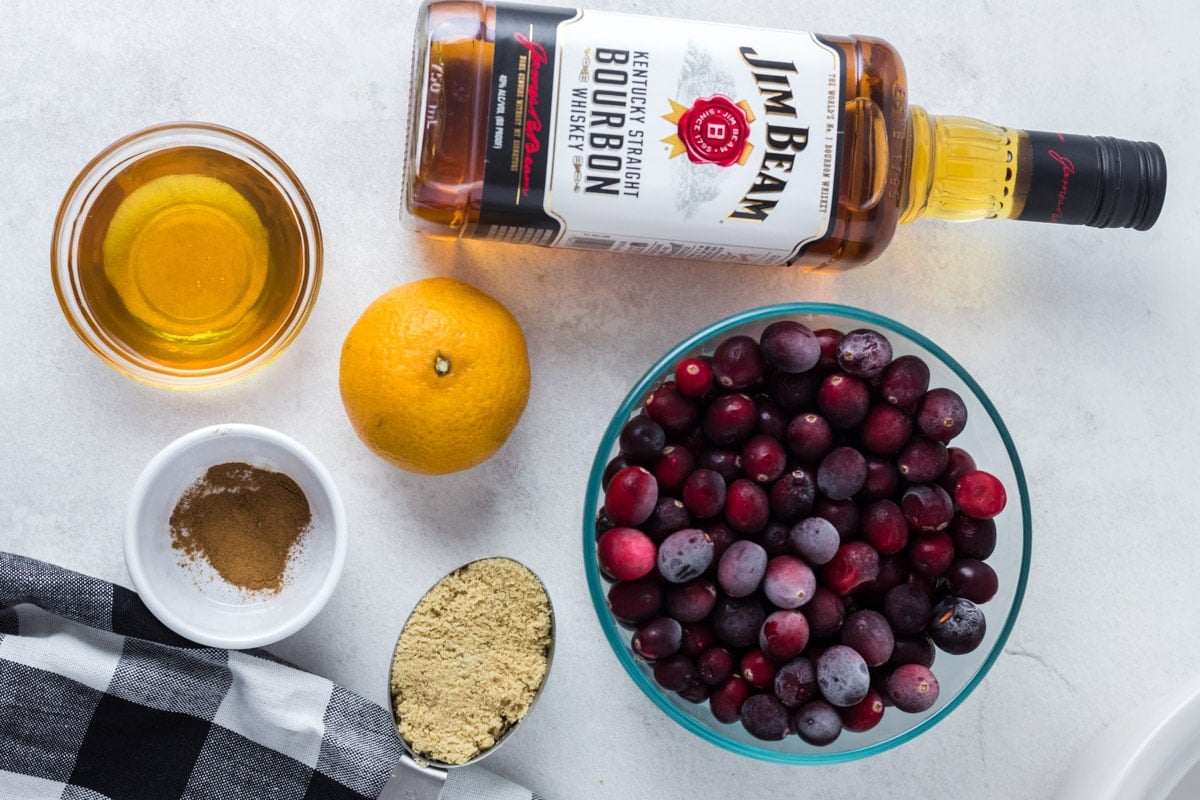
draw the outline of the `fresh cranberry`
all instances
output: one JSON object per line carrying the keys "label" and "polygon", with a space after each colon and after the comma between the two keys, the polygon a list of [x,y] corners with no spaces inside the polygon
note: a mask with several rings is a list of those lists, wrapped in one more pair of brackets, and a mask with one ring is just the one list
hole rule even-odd
{"label": "fresh cranberry", "polygon": [[638,530],[626,527],[618,527],[610,530],[601,536],[597,544],[597,555],[600,568],[606,575],[618,580],[632,581],[647,575],[655,566],[658,551],[649,536]]}
{"label": "fresh cranberry", "polygon": [[882,374],[880,385],[880,394],[886,402],[905,410],[913,410],[928,388],[930,377],[929,368],[921,358],[911,355],[904,355],[894,359]]}
{"label": "fresh cranberry", "polygon": [[878,577],[880,565],[878,552],[865,542],[853,541],[842,545],[832,559],[822,569],[823,582],[834,592],[844,597],[859,587],[874,581]]}
{"label": "fresh cranberry", "polygon": [[755,482],[741,477],[729,486],[726,495],[724,512],[726,520],[735,531],[744,534],[754,533],[765,527],[769,516],[769,500],[765,491]]}
{"label": "fresh cranberry", "polygon": [[838,352],[838,346],[844,335],[841,331],[831,328],[823,328],[813,331],[821,348],[821,354],[818,364],[820,369],[827,372],[838,368],[837,356]]}
{"label": "fresh cranberry", "polygon": [[787,465],[787,454],[779,440],[764,434],[759,434],[752,437],[743,447],[741,457],[743,468],[747,476],[760,483],[769,483],[782,475]]}
{"label": "fresh cranberry", "polygon": [[824,379],[818,392],[817,407],[819,411],[833,428],[848,429],[857,426],[866,418],[870,405],[870,397],[867,385],[859,378],[843,373],[834,373]]}
{"label": "fresh cranberry", "polygon": [[712,369],[708,359],[701,357],[684,358],[677,366],[674,375],[676,385],[681,393],[689,397],[701,397],[710,391],[714,381]]}
{"label": "fresh cranberry", "polygon": [[760,689],[767,688],[773,681],[777,667],[776,663],[766,656],[761,649],[753,648],[745,652],[740,659],[739,668],[739,673],[752,687]]}
{"label": "fresh cranberry", "polygon": [[914,436],[897,454],[897,468],[901,476],[911,483],[926,483],[936,481],[943,473],[948,465],[949,459],[947,448],[944,444],[921,436]]}
{"label": "fresh cranberry", "polygon": [[901,552],[908,543],[909,533],[909,525],[900,506],[891,500],[884,499],[871,504],[864,509],[861,516],[860,528],[863,539],[884,556]]}
{"label": "fresh cranberry", "polygon": [[[767,616],[760,631],[758,641],[762,653],[773,662],[783,662],[799,655],[807,645],[810,633],[806,617],[798,610],[779,609]],[[773,670],[776,665],[772,663]]]}
{"label": "fresh cranberry", "polygon": [[684,482],[682,489],[682,501],[686,509],[696,518],[704,519],[716,516],[723,508],[726,501],[726,482],[716,471],[700,468],[693,471]]}
{"label": "fresh cranberry", "polygon": [[876,456],[866,457],[867,475],[858,497],[864,503],[893,498],[898,493],[900,482],[899,473],[892,462]]}
{"label": "fresh cranberry", "polygon": [[886,454],[895,453],[908,441],[912,431],[912,420],[905,412],[894,406],[886,404],[876,404],[869,411],[861,426],[860,435],[860,442],[867,451],[878,454]]}
{"label": "fresh cranberry", "polygon": [[825,519],[834,525],[842,542],[847,542],[859,535],[861,514],[857,503],[849,499],[841,500],[821,499],[814,509],[814,515]]}
{"label": "fresh cranberry", "polygon": [[667,381],[653,390],[644,403],[647,415],[669,433],[681,434],[690,431],[699,422],[699,407],[696,400],[683,394],[674,381]]}
{"label": "fresh cranberry", "polygon": [[696,660],[696,668],[698,677],[707,684],[714,686],[722,684],[734,673],[734,663],[731,653],[725,647],[712,647],[700,654]]}
{"label": "fresh cranberry", "polygon": [[1007,500],[1005,488],[999,479],[990,473],[980,470],[965,473],[958,481],[955,487],[954,495],[960,510],[966,515],[979,519],[992,519],[1004,509]]}
{"label": "fresh cranberry", "polygon": [[922,398],[917,406],[916,421],[918,427],[926,437],[944,443],[949,441],[961,433],[967,423],[967,408],[960,395],[948,388],[935,388],[928,391]]}
{"label": "fresh cranberry", "polygon": [[927,667],[920,664],[911,663],[899,666],[890,675],[886,684],[886,689],[892,701],[898,709],[911,713],[917,713],[930,709],[939,697],[939,685],[937,679]]}
{"label": "fresh cranberry", "polygon": [[843,709],[839,711],[844,729],[853,732],[864,732],[872,729],[881,721],[884,714],[885,706],[881,693],[872,687],[863,699],[854,705]]}
{"label": "fresh cranberry", "polygon": [[786,411],[795,414],[813,405],[822,379],[821,373],[816,370],[803,373],[794,373],[776,372],[767,379],[767,390],[770,398]]}
{"label": "fresh cranberry", "polygon": [[810,601],[801,609],[809,623],[810,633],[813,638],[825,638],[833,635],[842,627],[844,616],[844,605],[842,599],[824,586],[819,585]]}
{"label": "fresh cranberry", "polygon": [[937,482],[948,492],[952,493],[959,478],[967,473],[977,469],[975,460],[967,451],[959,447],[952,446],[947,448],[948,463]]}
{"label": "fresh cranberry", "polygon": [[943,489],[935,484],[919,484],[908,488],[901,497],[900,506],[907,521],[915,530],[925,533],[930,533],[945,530],[950,524],[954,515],[953,501]]}
{"label": "fresh cranberry", "polygon": [[712,470],[720,474],[727,486],[742,475],[743,467],[740,452],[711,446],[707,446],[700,450],[696,458],[696,467]]}
{"label": "fresh cranberry", "polygon": [[676,655],[666,659],[655,662],[652,672],[656,682],[665,689],[669,691],[681,691],[687,688],[697,677],[693,662],[685,656]]}
{"label": "fresh cranberry", "polygon": [[959,555],[983,560],[991,556],[995,549],[997,537],[995,521],[978,519],[957,513],[951,524],[950,531],[955,544],[956,551]]}
{"label": "fresh cranberry", "polygon": [[711,362],[716,383],[725,389],[737,391],[750,387],[761,380],[765,371],[765,364],[758,342],[748,336],[736,335],[728,338],[719,344],[713,354]]}
{"label": "fresh cranberry", "polygon": [[720,396],[712,401],[703,415],[703,430],[709,440],[720,447],[729,447],[740,443],[753,432],[757,424],[757,408],[752,398],[745,394],[737,393]]}
{"label": "fresh cranberry", "polygon": [[695,459],[691,451],[684,447],[676,445],[667,445],[662,451],[653,466],[653,473],[657,481],[661,493],[672,494],[677,493],[682,487],[686,479],[696,467]]}
{"label": "fresh cranberry", "polygon": [[955,554],[952,538],[946,533],[942,532],[918,537],[910,549],[910,562],[914,573],[923,577],[933,579],[941,576],[947,572],[954,560]]}
{"label": "fresh cranberry", "polygon": [[789,424],[786,433],[786,445],[789,452],[802,464],[817,464],[833,447],[833,433],[829,423],[820,415],[812,412],[796,416]]}
{"label": "fresh cranberry", "polygon": [[963,597],[976,603],[985,603],[994,597],[999,588],[998,577],[991,566],[980,560],[973,558],[959,558],[951,566],[947,574],[947,584],[951,592],[956,596]]}
{"label": "fresh cranberry", "polygon": [[733,723],[739,719],[742,706],[753,693],[752,687],[741,676],[735,675],[727,680],[712,692],[709,698],[710,709],[717,720],[724,723]]}
{"label": "fresh cranberry", "polygon": [[607,603],[614,617],[623,623],[636,625],[658,616],[660,612],[663,594],[660,583],[655,578],[645,578],[630,582],[618,581],[610,587],[607,597]]}
{"label": "fresh cranberry", "polygon": [[674,532],[691,526],[692,520],[682,502],[672,497],[660,497],[656,506],[650,517],[643,525],[641,530],[645,533],[657,544]]}
{"label": "fresh cranberry", "polygon": [[613,522],[618,526],[635,527],[646,521],[653,511],[658,499],[658,486],[653,474],[638,465],[621,469],[610,482],[605,495],[604,508]]}
{"label": "fresh cranberry", "polygon": [[697,622],[707,617],[715,606],[718,590],[710,580],[699,578],[682,584],[674,584],[667,587],[664,599],[664,607],[666,614],[683,623]]}
{"label": "fresh cranberry", "polygon": [[694,659],[717,644],[712,622],[706,619],[697,622],[683,623],[680,650],[682,654]]}

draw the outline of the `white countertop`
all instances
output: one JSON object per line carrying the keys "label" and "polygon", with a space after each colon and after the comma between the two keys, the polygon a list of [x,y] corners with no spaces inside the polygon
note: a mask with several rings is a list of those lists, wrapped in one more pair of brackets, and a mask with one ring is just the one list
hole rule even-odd
{"label": "white countertop", "polygon": [[[1165,212],[1149,234],[1000,222],[962,226],[926,221],[903,229],[876,264],[840,275],[425,241],[397,222],[414,2],[127,1],[107,4],[4,0],[0,13],[0,342],[0,547],[128,584],[119,538],[126,499],[137,474],[160,447],[189,430],[223,420],[265,424],[297,438],[321,458],[341,486],[352,529],[344,580],[322,615],[276,651],[382,703],[386,671],[398,627],[425,587],[461,562],[490,553],[520,558],[547,581],[560,632],[549,686],[529,720],[488,765],[550,798],[822,797],[1048,798],[1076,750],[1125,710],[1180,685],[1200,664],[1196,489],[1200,352],[1196,133],[1200,120],[1192,33],[1200,17],[1186,0],[1123,4],[1010,2],[700,3],[597,0],[592,7],[886,37],[906,56],[911,98],[934,112],[963,113],[1010,125],[1158,141],[1166,151],[1171,176]],[[972,372],[1007,421],[1029,477],[1034,523],[1033,569],[1021,617],[1002,657],[976,692],[949,719],[911,743],[861,763],[806,769],[759,764],[704,744],[659,714],[626,677],[603,641],[587,595],[580,554],[581,495],[599,435],[623,394],[653,358],[694,329],[731,313],[773,301],[841,301],[877,311],[926,332]],[[325,238],[325,276],[316,310],[293,347],[264,371],[232,387],[193,394],[155,390],[125,379],[92,356],[64,322],[51,286],[48,257],[53,218],[67,185],[86,161],[116,138],[150,124],[181,118],[223,123],[259,138],[291,164],[314,199]],[[431,478],[402,473],[367,452],[342,412],[336,378],[341,339],[367,303],[391,285],[430,275],[451,275],[476,284],[511,308],[528,336],[533,374],[530,406],[500,455],[465,474]]]}

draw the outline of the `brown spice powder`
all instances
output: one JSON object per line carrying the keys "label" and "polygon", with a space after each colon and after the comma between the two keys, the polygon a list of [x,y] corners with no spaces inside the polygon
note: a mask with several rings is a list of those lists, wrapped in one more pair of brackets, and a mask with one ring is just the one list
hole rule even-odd
{"label": "brown spice powder", "polygon": [[462,764],[492,746],[513,725],[525,717],[548,673],[551,632],[551,606],[544,588],[531,570],[507,558],[489,558],[466,565],[437,583],[418,604],[403,628],[391,665],[391,691],[400,733],[416,755],[447,764]]}
{"label": "brown spice powder", "polygon": [[178,502],[170,518],[170,533],[173,547],[190,560],[204,559],[226,582],[246,591],[276,593],[283,587],[287,564],[311,524],[311,511],[307,498],[295,480],[284,474],[237,462],[215,465],[187,490]]}

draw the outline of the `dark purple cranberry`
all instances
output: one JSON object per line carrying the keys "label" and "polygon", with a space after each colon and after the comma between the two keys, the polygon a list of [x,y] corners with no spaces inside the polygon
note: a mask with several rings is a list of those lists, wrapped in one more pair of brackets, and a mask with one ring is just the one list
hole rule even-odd
{"label": "dark purple cranberry", "polygon": [[945,531],[918,537],[911,546],[909,554],[912,571],[919,576],[931,579],[942,576],[949,570],[955,556],[952,538]]}
{"label": "dark purple cranberry", "polygon": [[813,746],[824,746],[833,742],[840,736],[842,729],[841,716],[833,706],[821,700],[815,700],[805,704],[794,712],[792,724],[801,739]]}
{"label": "dark purple cranberry", "polygon": [[786,437],[786,432],[791,416],[786,412],[774,401],[766,397],[757,397],[755,400],[758,418],[756,429],[757,433],[771,437],[781,443]]}
{"label": "dark purple cranberry", "polygon": [[661,608],[663,595],[661,586],[655,578],[644,578],[636,581],[614,583],[609,589],[607,596],[608,606],[614,618],[624,623],[636,625],[658,616]]}
{"label": "dark purple cranberry", "polygon": [[769,556],[774,557],[788,553],[791,549],[789,540],[790,528],[787,524],[771,519],[763,529],[753,536],[752,540],[762,546]]}
{"label": "dark purple cranberry", "polygon": [[696,679],[696,671],[691,659],[680,655],[676,655],[669,658],[657,661],[653,664],[653,675],[657,683],[668,691],[682,691]]}
{"label": "dark purple cranberry", "polygon": [[727,486],[742,475],[742,463],[740,453],[736,451],[713,447],[705,447],[699,453],[696,460],[697,467],[712,470],[720,474]]}
{"label": "dark purple cranberry", "polygon": [[602,489],[607,490],[612,478],[623,469],[632,465],[629,460],[624,454],[618,454],[607,463],[602,478]]}
{"label": "dark purple cranberry", "polygon": [[769,377],[767,383],[768,395],[785,411],[795,414],[813,406],[821,380],[821,374],[815,370],[800,374],[777,372]]}
{"label": "dark purple cranberry", "polygon": [[697,622],[682,624],[682,636],[680,652],[690,658],[696,658],[702,653],[716,646],[716,637],[711,623],[708,619]]}
{"label": "dark purple cranberry", "polygon": [[652,471],[658,483],[660,493],[675,494],[680,491],[686,479],[696,467],[695,459],[691,451],[682,446],[674,445],[666,445],[654,463]]}
{"label": "dark purple cranberry", "polygon": [[993,568],[984,562],[974,558],[959,558],[951,566],[947,574],[947,586],[954,595],[965,598],[977,604],[985,603],[994,597],[998,589],[998,578]]}
{"label": "dark purple cranberry", "polygon": [[764,548],[754,542],[747,540],[741,540],[733,543],[721,557],[717,570],[717,579],[721,588],[728,596],[736,598],[749,596],[757,590],[764,576],[768,562],[768,556]]}
{"label": "dark purple cranberry", "polygon": [[986,622],[984,613],[972,602],[964,598],[948,597],[936,606],[928,630],[929,635],[940,649],[953,655],[959,655],[974,651],[982,641],[986,632]]}
{"label": "dark purple cranberry", "polygon": [[892,462],[876,456],[868,456],[866,460],[867,470],[867,477],[857,499],[864,503],[868,503],[880,500],[893,498],[898,492],[900,483],[898,471]]}
{"label": "dark purple cranberry", "polygon": [[681,393],[689,397],[701,397],[709,392],[712,388],[714,380],[712,369],[709,360],[704,357],[690,357],[680,361],[676,367],[674,374],[676,385]]}
{"label": "dark purple cranberry", "polygon": [[810,658],[800,656],[790,660],[777,669],[773,683],[773,693],[787,707],[796,707],[805,703],[815,697],[817,690],[815,668]]}
{"label": "dark purple cranberry", "polygon": [[814,333],[807,326],[791,320],[782,320],[771,324],[760,334],[760,346],[763,357],[767,364],[782,372],[789,373],[803,373],[817,365],[821,355],[820,343]]}
{"label": "dark purple cranberry", "polygon": [[833,447],[833,434],[830,424],[819,414],[810,412],[799,415],[792,419],[787,428],[785,443],[789,452],[802,464],[817,464]]}
{"label": "dark purple cranberry", "polygon": [[690,684],[677,692],[680,697],[697,705],[708,700],[712,688],[695,677]]}
{"label": "dark purple cranberry", "polygon": [[734,661],[730,652],[725,647],[712,647],[700,654],[696,660],[696,672],[700,680],[712,686],[723,684],[734,672]]}
{"label": "dark purple cranberry", "polygon": [[754,481],[744,478],[740,478],[732,483],[727,489],[724,512],[726,520],[735,531],[744,534],[751,534],[764,529],[769,517],[769,501],[765,490]]}
{"label": "dark purple cranberry", "polygon": [[719,344],[713,354],[711,362],[716,383],[724,389],[737,391],[750,387],[762,380],[765,370],[763,355],[757,342],[749,336],[735,335],[726,339]]}
{"label": "dark purple cranberry", "polygon": [[941,443],[919,436],[914,436],[897,454],[897,468],[901,476],[912,483],[925,483],[936,481],[946,469],[949,459],[947,448]]}
{"label": "dark purple cranberry", "polygon": [[974,470],[963,475],[956,483],[954,491],[954,498],[963,514],[979,519],[992,519],[1003,510],[1006,504],[1006,491],[1000,480],[990,473],[980,470]]}
{"label": "dark purple cranberry", "polygon": [[709,697],[710,709],[717,720],[724,723],[733,723],[739,719],[741,709],[746,700],[752,695],[753,690],[742,677],[734,675],[714,690]]}
{"label": "dark purple cranberry", "polygon": [[687,511],[696,518],[704,519],[716,516],[724,507],[726,496],[726,483],[720,474],[710,469],[698,468],[689,475],[682,486],[682,501]]}
{"label": "dark purple cranberry", "polygon": [[816,496],[816,487],[815,476],[805,468],[797,468],[785,474],[773,483],[768,492],[770,512],[772,517],[783,522],[792,522],[809,514],[812,510]]}
{"label": "dark purple cranberry", "polygon": [[947,467],[937,481],[947,492],[952,493],[959,478],[967,473],[977,469],[975,460],[965,449],[950,445],[947,449],[948,462]]}
{"label": "dark purple cranberry", "polygon": [[832,428],[849,429],[859,425],[866,417],[870,407],[869,391],[866,384],[860,379],[844,373],[834,373],[824,379],[818,391],[817,400],[817,409]]}
{"label": "dark purple cranberry", "polygon": [[708,579],[698,578],[686,583],[668,586],[664,598],[664,608],[667,615],[676,619],[682,623],[697,622],[707,617],[715,606],[717,595],[716,586]]}
{"label": "dark purple cranberry", "polygon": [[673,533],[666,537],[658,548],[657,561],[658,572],[663,578],[672,583],[684,583],[703,574],[712,562],[714,550],[712,540],[703,530],[688,528]]}
{"label": "dark purple cranberry", "polygon": [[860,442],[867,451],[878,454],[888,454],[897,452],[908,440],[912,431],[912,420],[906,413],[897,407],[886,404],[876,404],[871,408],[863,422],[860,431]]}
{"label": "dark purple cranberry", "polygon": [[879,666],[887,662],[891,657],[894,646],[894,633],[886,618],[876,610],[864,609],[850,614],[845,620],[841,630],[842,643],[853,648],[861,655],[868,666]]}
{"label": "dark purple cranberry", "polygon": [[660,543],[670,534],[691,526],[691,518],[681,501],[671,497],[660,497],[655,509],[642,528],[647,535],[656,543]]}
{"label": "dark purple cranberry", "polygon": [[858,541],[852,541],[840,546],[836,554],[822,569],[824,584],[837,594],[844,597],[860,587],[873,581],[878,577],[880,565],[878,553],[868,544]]}
{"label": "dark purple cranberry", "polygon": [[913,529],[925,533],[930,533],[945,530],[953,520],[954,514],[953,502],[945,490],[935,484],[919,484],[908,488],[901,497],[900,506],[908,523]]}
{"label": "dark purple cranberry", "polygon": [[744,652],[739,662],[739,674],[753,687],[760,689],[768,688],[773,681],[777,666],[775,662],[757,648],[752,648]]}
{"label": "dark purple cranberry", "polygon": [[838,632],[843,624],[844,614],[844,604],[841,598],[828,589],[819,585],[812,598],[802,609],[809,623],[810,635],[815,638],[824,638],[829,637]]}
{"label": "dark purple cranberry", "polygon": [[901,584],[888,591],[883,600],[883,613],[895,633],[901,636],[914,636],[922,632],[930,621],[932,610],[932,605],[926,593],[916,587],[906,584]]}
{"label": "dark purple cranberry", "polygon": [[666,435],[664,429],[656,422],[648,416],[639,415],[628,420],[622,428],[619,438],[619,445],[622,453],[634,464],[652,464],[658,457],[666,443]]}
{"label": "dark purple cranberry", "polygon": [[837,355],[838,364],[842,370],[851,375],[862,378],[871,378],[881,374],[892,361],[892,347],[889,340],[882,334],[877,331],[869,329],[856,329],[846,334],[838,344]]}
{"label": "dark purple cranberry", "polygon": [[679,434],[686,433],[696,426],[700,417],[698,401],[681,393],[675,381],[666,381],[652,391],[647,397],[644,404],[647,415],[669,433]]}
{"label": "dark purple cranberry", "polygon": [[994,521],[973,518],[958,512],[951,523],[950,532],[954,542],[956,555],[984,560],[991,556],[996,546],[996,526]]}
{"label": "dark purple cranberry", "polygon": [[765,612],[760,602],[752,596],[744,598],[719,597],[712,616],[713,630],[717,641],[723,645],[732,648],[744,648],[756,644],[759,630],[766,616]]}
{"label": "dark purple cranberry", "polygon": [[658,498],[657,482],[649,471],[639,466],[631,466],[621,470],[614,476],[605,493],[604,508],[611,520],[618,526],[637,527],[648,519],[656,506]]}
{"label": "dark purple cranberry", "polygon": [[780,609],[768,614],[760,630],[758,642],[763,653],[774,662],[782,662],[800,655],[808,643],[810,633],[806,617],[798,610]]}
{"label": "dark purple cranberry", "polygon": [[869,598],[869,607],[878,607],[882,602],[884,597],[888,591],[896,586],[907,582],[910,574],[910,569],[906,559],[903,554],[892,554],[881,556],[879,576],[868,586],[863,588]]}
{"label": "dark purple cranberry", "polygon": [[648,660],[656,660],[672,656],[679,650],[682,636],[682,628],[679,622],[669,617],[659,617],[641,625],[635,632],[631,640],[631,647],[640,656]]}
{"label": "dark purple cranberry", "polygon": [[844,729],[853,732],[865,732],[875,727],[881,720],[884,714],[885,706],[883,697],[877,689],[870,688],[866,696],[856,704],[847,708],[840,709],[840,715],[842,719]]}
{"label": "dark purple cranberry", "polygon": [[882,398],[887,402],[905,410],[914,410],[917,404],[928,388],[930,376],[929,368],[921,358],[911,355],[905,355],[895,358],[882,374],[879,390]]}
{"label": "dark purple cranberry", "polygon": [[892,659],[893,664],[917,663],[930,668],[935,661],[936,651],[933,641],[928,635],[919,634],[913,637],[897,637]]}
{"label": "dark purple cranberry", "polygon": [[926,711],[936,703],[939,695],[939,684],[933,673],[925,666],[909,662],[894,669],[885,684],[888,695],[897,708],[905,712],[916,713]]}
{"label": "dark purple cranberry", "polygon": [[784,739],[791,730],[788,711],[772,694],[760,693],[750,696],[741,706],[740,717],[743,727],[754,737],[763,740],[774,741]]}
{"label": "dark purple cranberry", "polygon": [[714,549],[714,563],[719,563],[720,559],[730,546],[740,538],[723,520],[716,520],[705,525],[704,529],[713,541]]}
{"label": "dark purple cranberry", "polygon": [[705,436],[713,443],[721,447],[729,447],[740,443],[753,432],[757,424],[757,408],[752,398],[745,394],[738,393],[723,395],[713,400],[704,413],[703,428]]}
{"label": "dark purple cranberry", "polygon": [[796,609],[810,601],[816,589],[816,578],[810,566],[801,559],[788,555],[777,555],[769,561],[763,578],[762,587],[764,594],[771,603],[782,609]]}
{"label": "dark purple cranberry", "polygon": [[642,531],[626,527],[616,527],[603,534],[597,542],[597,558],[600,569],[605,575],[617,580],[632,581],[647,575],[654,569],[657,555],[654,542]]}
{"label": "dark purple cranberry", "polygon": [[821,517],[809,517],[795,524],[790,530],[789,539],[792,548],[811,564],[820,565],[826,564],[833,558],[841,544],[841,540],[837,530],[832,523]]}
{"label": "dark purple cranberry", "polygon": [[845,645],[834,645],[826,649],[816,661],[816,670],[818,686],[824,698],[833,705],[840,707],[848,707],[857,703],[865,697],[870,687],[870,679],[868,667],[862,656],[854,649]]}
{"label": "dark purple cranberry", "polygon": [[814,515],[825,519],[832,523],[837,531],[842,542],[847,542],[858,536],[860,531],[861,515],[858,505],[852,500],[840,500],[822,499],[817,504],[814,510]]}
{"label": "dark purple cranberry", "polygon": [[908,543],[909,525],[900,506],[891,500],[883,499],[867,506],[862,510],[860,527],[862,538],[882,555],[888,555],[901,552]]}
{"label": "dark purple cranberry", "polygon": [[817,471],[817,487],[827,498],[835,500],[845,500],[850,498],[862,488],[866,478],[866,462],[862,453],[852,447],[842,446],[832,450],[821,461]]}
{"label": "dark purple cranberry", "polygon": [[777,479],[783,474],[787,464],[787,454],[779,440],[765,434],[756,434],[744,445],[741,454],[743,469],[747,476],[760,483],[768,483]]}
{"label": "dark purple cranberry", "polygon": [[917,406],[916,423],[921,432],[930,439],[944,443],[949,441],[961,433],[967,423],[967,408],[960,395],[948,388],[935,388],[928,391],[922,398]]}
{"label": "dark purple cranberry", "polygon": [[837,357],[839,344],[844,335],[841,331],[831,328],[824,328],[813,331],[821,348],[821,355],[818,364],[821,370],[827,372],[838,368]]}

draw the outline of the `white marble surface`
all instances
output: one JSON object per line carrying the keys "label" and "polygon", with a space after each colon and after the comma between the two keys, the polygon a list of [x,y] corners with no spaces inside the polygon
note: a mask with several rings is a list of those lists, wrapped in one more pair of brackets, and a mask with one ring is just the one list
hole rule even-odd
{"label": "white marble surface", "polygon": [[[554,673],[535,713],[489,765],[552,798],[715,797],[1048,797],[1078,747],[1125,710],[1180,683],[1200,665],[1195,495],[1200,347],[1196,131],[1200,126],[1191,33],[1200,19],[1186,0],[1130,2],[766,2],[595,0],[592,7],[885,37],[905,54],[913,99],[934,111],[966,113],[1015,126],[1153,139],[1167,152],[1171,180],[1164,214],[1150,234],[1002,223],[912,225],[874,265],[840,276],[423,241],[397,223],[413,2],[288,2],[0,0],[0,408],[0,546],[128,584],[119,538],[126,497],[139,471],[160,447],[190,429],[225,420],[261,423],[297,437],[323,459],[342,488],[353,532],[345,577],[324,613],[278,652],[382,702],[388,658],[400,623],[426,586],[461,562],[489,553],[523,559],[548,582],[560,629]],[[637,693],[602,640],[585,591],[579,545],[583,484],[600,431],[629,384],[670,344],[715,318],[767,302],[800,299],[846,302],[875,310],[921,329],[971,369],[1008,422],[1030,480],[1036,547],[1025,608],[1005,654],[976,693],[939,727],[913,742],[865,762],[812,770],[762,765],[707,746],[667,720]],[[289,351],[266,370],[230,388],[198,393],[167,393],[126,380],[91,356],[66,325],[51,289],[48,256],[52,220],[63,192],[81,165],[113,139],[149,124],[175,119],[203,119],[245,130],[278,151],[303,179],[317,207],[326,239],[325,282],[309,324]],[[528,411],[500,455],[479,468],[447,478],[401,474],[365,450],[342,414],[336,367],[342,338],[365,304],[393,284],[429,275],[451,275],[475,283],[512,308],[528,335],[534,379]]]}

